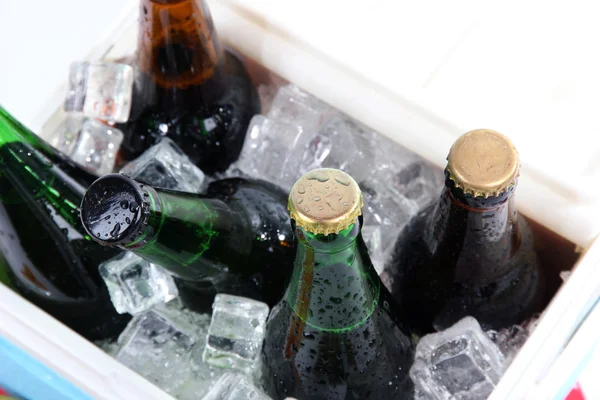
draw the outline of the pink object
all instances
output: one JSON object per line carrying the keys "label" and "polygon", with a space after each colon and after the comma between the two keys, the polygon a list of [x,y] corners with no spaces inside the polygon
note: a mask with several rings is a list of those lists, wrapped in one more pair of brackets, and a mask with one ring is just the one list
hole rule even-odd
{"label": "pink object", "polygon": [[567,395],[564,400],[584,400],[586,399],[582,391],[579,383],[576,383],[576,384]]}

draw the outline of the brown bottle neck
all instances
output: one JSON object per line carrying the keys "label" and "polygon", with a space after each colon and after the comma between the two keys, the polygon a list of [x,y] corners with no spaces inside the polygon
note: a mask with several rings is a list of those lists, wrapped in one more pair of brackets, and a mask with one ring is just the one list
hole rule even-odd
{"label": "brown bottle neck", "polygon": [[209,10],[204,0],[140,0],[140,30],[138,36],[137,59],[137,66],[140,72],[148,76],[159,88],[168,89],[185,89],[193,85],[200,85],[212,78],[222,57],[222,51],[218,41]]}
{"label": "brown bottle neck", "polygon": [[454,279],[458,282],[473,282],[484,284],[511,273],[511,263],[521,244],[521,235],[519,231],[518,216],[514,200],[514,186],[510,191],[499,196],[485,199],[466,196],[460,189],[453,187],[452,182],[448,182],[441,196],[437,211],[431,221],[430,237],[428,241],[433,247],[433,252],[443,258],[441,263],[454,265]]}

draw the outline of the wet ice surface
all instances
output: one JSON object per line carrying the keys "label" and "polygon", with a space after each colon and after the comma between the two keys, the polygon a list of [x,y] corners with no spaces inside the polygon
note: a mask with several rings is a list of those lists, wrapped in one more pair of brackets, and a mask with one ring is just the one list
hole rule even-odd
{"label": "wet ice surface", "polygon": [[160,188],[176,190],[193,193],[200,193],[205,179],[204,173],[200,169],[194,165],[181,149],[170,139],[165,137],[158,143],[147,150],[137,158],[124,166],[119,172],[123,174],[152,186]]}
{"label": "wet ice surface", "polygon": [[229,368],[250,371],[255,369],[259,360],[265,333],[266,320],[269,313],[269,308],[265,303],[242,297],[223,294],[218,294],[215,298],[211,323],[208,334],[206,347],[203,356],[203,361],[208,364],[223,368]]}
{"label": "wet ice surface", "polygon": [[499,331],[491,330],[485,332],[498,347],[505,357],[504,366],[504,371],[508,368],[522,347],[538,325],[540,314],[533,316],[519,325],[515,325],[498,330]]}
{"label": "wet ice surface", "polygon": [[147,310],[156,304],[169,302],[178,296],[177,288],[172,277],[160,267],[145,260],[130,252],[125,253],[99,265],[99,271],[108,289],[114,308],[120,313],[137,314]]}
{"label": "wet ice surface", "polygon": [[221,376],[219,380],[214,384],[209,392],[205,396],[202,400],[268,400],[271,398],[255,386],[250,378],[241,374],[231,373],[228,372]]}
{"label": "wet ice surface", "polygon": [[447,400],[452,399],[473,400],[486,399],[499,381],[503,371],[504,356],[498,348],[482,330],[477,321],[471,317],[466,317],[442,332],[426,335],[419,341],[415,354],[415,361],[410,370],[410,376],[414,383],[420,399],[426,399]]}
{"label": "wet ice surface", "polygon": [[306,132],[317,132],[330,115],[334,113],[334,109],[322,101],[306,92],[294,85],[290,84],[280,87],[271,103],[267,116],[270,119],[289,123],[301,126]]}
{"label": "wet ice surface", "polygon": [[70,67],[67,93],[63,106],[65,111],[69,113],[77,113],[88,117],[101,119],[110,122],[126,122],[129,117],[131,106],[134,74],[131,66],[125,64],[100,62],[73,62]]}
{"label": "wet ice surface", "polygon": [[171,394],[176,395],[184,384],[187,377],[193,347],[203,345],[208,326],[209,317],[165,306],[155,308],[147,312],[134,317],[117,341],[119,348],[115,357],[121,362]]}
{"label": "wet ice surface", "polygon": [[96,120],[85,117],[72,115],[68,115],[54,133],[50,142],[55,147],[64,153],[80,165],[97,175],[101,175],[109,173],[113,171],[116,159],[116,154],[123,140],[123,133],[119,130]]}
{"label": "wet ice surface", "polygon": [[288,191],[297,178],[311,169],[325,167],[341,169],[350,174],[360,185],[365,200],[363,235],[376,268],[380,272],[393,247],[394,242],[404,226],[421,210],[438,196],[443,183],[442,171],[395,142],[336,110],[293,85],[287,85],[279,89],[266,116],[255,116],[250,125],[240,158],[229,172],[233,174],[237,171],[276,183]]}
{"label": "wet ice surface", "polygon": [[[211,391],[211,398],[238,400],[244,398],[260,400],[269,399],[256,385],[260,380],[259,373],[260,369],[259,362],[268,307],[263,303],[236,296],[218,295],[213,307],[215,315],[200,314],[184,309],[178,298],[166,304],[162,303],[134,317],[115,343],[97,342],[100,347],[121,362],[178,399],[185,400],[201,399]],[[209,363],[203,361],[207,344],[212,338],[210,358],[218,361]],[[243,393],[250,394],[256,397],[239,397]],[[223,361],[235,358],[233,362]]]}

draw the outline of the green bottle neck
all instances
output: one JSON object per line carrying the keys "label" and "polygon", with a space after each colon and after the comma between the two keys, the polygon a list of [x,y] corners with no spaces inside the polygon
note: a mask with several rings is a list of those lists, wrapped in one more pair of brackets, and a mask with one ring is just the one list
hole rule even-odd
{"label": "green bottle neck", "polygon": [[360,232],[360,224],[358,220],[339,234],[323,235],[316,235],[296,226],[297,244],[297,251],[292,280],[286,292],[286,299],[296,315],[308,325],[320,331],[341,332],[352,330],[360,326],[369,319],[379,301],[381,283],[370,260]]}
{"label": "green bottle neck", "polygon": [[247,218],[244,213],[219,199],[209,198],[201,195],[154,188],[119,174],[110,174],[96,181],[87,192],[82,205],[82,219],[89,234],[101,243],[132,251],[138,255],[165,268],[175,275],[188,280],[198,281],[216,279],[231,269],[242,268],[244,255],[250,252],[252,239]]}
{"label": "green bottle neck", "polygon": [[41,149],[48,145],[15,119],[2,108],[0,108],[0,178],[5,186],[0,194],[0,202],[23,202],[37,199],[42,200],[53,207],[55,211],[71,225],[79,223],[78,210],[85,188],[77,182],[65,171],[52,162]]}
{"label": "green bottle neck", "polygon": [[0,130],[0,146],[1,146],[7,143],[20,142],[25,142],[38,150],[53,153],[55,150],[51,145],[42,140],[29,129],[18,121],[1,106],[0,107],[0,126],[2,127]]}

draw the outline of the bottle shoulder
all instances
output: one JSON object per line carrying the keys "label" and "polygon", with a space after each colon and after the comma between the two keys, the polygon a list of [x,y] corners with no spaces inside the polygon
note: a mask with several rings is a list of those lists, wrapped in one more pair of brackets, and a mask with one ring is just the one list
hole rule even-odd
{"label": "bottle shoulder", "polygon": [[149,76],[139,72],[134,85],[134,95],[130,121],[118,127],[124,132],[123,155],[126,159],[133,159],[165,136],[175,141],[195,164],[208,174],[225,170],[240,155],[249,122],[254,115],[260,113],[260,102],[257,91],[252,83],[244,65],[238,58],[228,52],[224,52],[223,60],[217,65],[214,76],[201,85],[191,85],[179,88],[175,87],[165,88],[157,86]]}
{"label": "bottle shoulder", "polygon": [[[206,193],[209,197],[214,197],[220,199],[236,208],[247,216],[254,230],[261,230],[265,228],[277,229],[283,232],[291,234],[291,226],[289,216],[287,209],[287,197],[284,191],[280,187],[265,181],[246,178],[228,178],[212,182],[207,188]],[[269,223],[268,227],[262,226]]]}

